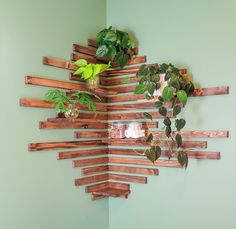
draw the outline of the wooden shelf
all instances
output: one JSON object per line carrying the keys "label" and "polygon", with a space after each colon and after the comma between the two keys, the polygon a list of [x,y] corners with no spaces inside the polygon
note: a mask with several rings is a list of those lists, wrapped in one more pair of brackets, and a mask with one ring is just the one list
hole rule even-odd
{"label": "wooden shelf", "polygon": [[130,190],[125,190],[110,188],[104,188],[106,189],[101,189],[97,191],[92,192],[92,195],[96,197],[98,194],[98,196],[111,197],[115,197],[128,198],[129,193],[130,195]]}

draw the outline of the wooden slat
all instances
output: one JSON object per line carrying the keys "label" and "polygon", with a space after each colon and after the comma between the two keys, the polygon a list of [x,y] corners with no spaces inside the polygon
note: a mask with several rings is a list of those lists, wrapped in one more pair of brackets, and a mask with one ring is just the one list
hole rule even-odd
{"label": "wooden slat", "polygon": [[133,74],[137,72],[139,70],[140,66],[134,66],[136,67],[132,67],[120,69],[107,70],[99,74],[102,76],[118,76],[122,75]]}
{"label": "wooden slat", "polygon": [[84,142],[79,141],[75,141],[59,142],[52,142],[34,143],[30,143],[28,146],[29,151],[33,151],[50,150],[62,149],[75,148],[79,148],[97,146],[106,146],[107,144],[102,142],[101,140],[94,140],[92,141],[82,141]]}
{"label": "wooden slat", "polygon": [[[141,138],[143,139],[105,139],[101,141],[108,143],[109,145],[116,146],[131,146],[135,147],[142,146],[149,146],[150,144],[145,141],[145,139]],[[207,141],[183,141],[182,146],[184,148],[207,148]],[[167,147],[168,145],[166,141],[162,141],[164,142],[160,142],[160,146],[163,147]],[[170,145],[173,144],[171,141],[168,141],[168,142]]]}
{"label": "wooden slat", "polygon": [[131,76],[127,78],[129,79],[127,83],[126,78],[127,77],[121,78],[101,78],[100,82],[101,82],[102,85],[107,86],[121,85],[131,83],[136,83],[137,81],[137,77],[135,76]]}
{"label": "wooden slat", "polygon": [[157,175],[159,174],[159,170],[157,169],[145,168],[131,167],[125,166],[121,166],[109,165],[108,170],[109,171],[113,172],[130,173],[136,174],[153,175]]}
{"label": "wooden slat", "polygon": [[115,182],[109,181],[108,185],[110,188],[114,188],[124,190],[130,190],[130,184]]}
{"label": "wooden slat", "polygon": [[101,120],[105,120],[105,122],[108,118],[108,117],[107,113],[79,113],[79,118],[86,119],[92,119]]}
{"label": "wooden slat", "polygon": [[44,78],[32,76],[26,76],[25,79],[25,83],[28,84],[40,86],[50,87],[57,88],[72,90],[83,90],[81,91],[87,90],[86,86],[83,84],[74,83],[63,81],[56,80]]}
{"label": "wooden slat", "polygon": [[[229,131],[181,131],[181,133],[182,137],[189,138],[225,138],[229,137]],[[161,137],[165,136],[165,133],[162,131],[155,131],[155,135],[159,137]],[[173,132],[174,136],[177,132]]]}
{"label": "wooden slat", "polygon": [[145,177],[136,176],[128,175],[111,174],[109,174],[109,175],[109,180],[114,180],[128,182],[141,183],[146,184],[147,182],[147,178]]}
{"label": "wooden slat", "polygon": [[90,175],[100,173],[109,172],[109,166],[107,165],[103,166],[98,166],[94,167],[84,168],[81,170],[83,175]]}
{"label": "wooden slat", "polygon": [[71,56],[71,60],[74,61],[78,60],[79,59],[85,59],[87,62],[96,64],[100,64],[104,63],[104,62],[93,57],[85,55],[83,55],[76,53],[72,53]]}
{"label": "wooden slat", "polygon": [[181,168],[180,164],[175,160],[157,160],[157,161],[153,163],[147,159],[134,158],[120,157],[109,157],[109,163],[120,164],[138,165],[154,166],[167,167]]}
{"label": "wooden slat", "polygon": [[203,96],[216,95],[220,95],[229,94],[229,88],[228,86],[225,86],[221,87],[215,87],[205,88],[195,89],[195,90],[192,96]]}
{"label": "wooden slat", "polygon": [[110,197],[115,197],[128,198],[128,194],[130,193],[130,190],[124,190],[109,188],[103,188],[105,189],[101,189],[93,192],[92,195],[95,196],[93,195],[97,196],[98,195]]}
{"label": "wooden slat", "polygon": [[145,102],[130,104],[119,104],[107,105],[108,112],[109,111],[123,111],[140,110],[151,109],[155,109],[154,107],[154,103],[153,101],[149,102],[151,101],[147,101]]}
{"label": "wooden slat", "polygon": [[[186,151],[186,154],[187,152],[189,158],[196,159],[206,159],[219,160],[220,158],[220,152],[208,151]],[[144,153],[144,151],[142,150],[136,150],[130,149],[114,148],[110,148],[109,150],[109,154],[118,155],[134,156],[138,157],[137,156]],[[169,157],[169,151],[163,150],[162,149],[161,157]],[[142,157],[146,157],[145,155]]]}
{"label": "wooden slat", "polygon": [[75,179],[75,185],[78,186],[85,185],[93,183],[95,183],[103,181],[107,181],[109,178],[109,174],[102,174],[100,175],[92,176],[83,178]]}
{"label": "wooden slat", "polygon": [[103,138],[108,137],[108,133],[107,131],[105,132],[100,132],[96,131],[98,132],[86,131],[86,132],[84,131],[82,132],[75,132],[74,134],[75,138]]}
{"label": "wooden slat", "polygon": [[103,157],[99,158],[86,159],[80,160],[74,160],[73,163],[73,167],[83,167],[93,165],[103,164],[107,164],[108,162],[108,157]]}
{"label": "wooden slat", "polygon": [[106,196],[100,195],[92,194],[92,200],[95,200],[93,201],[98,200],[105,198],[106,198]]}
{"label": "wooden slat", "polygon": [[59,123],[63,122],[72,123],[100,123],[102,122],[98,119],[94,119],[82,118],[79,117],[74,119],[66,118],[47,118],[47,121],[50,122]]}
{"label": "wooden slat", "polygon": [[108,149],[106,148],[102,149],[95,149],[85,150],[75,151],[59,152],[57,154],[57,159],[68,159],[75,158],[88,157],[93,156],[106,155],[108,153]]}
{"label": "wooden slat", "polygon": [[43,64],[46,65],[57,67],[65,69],[72,70],[74,71],[78,69],[78,68],[74,63],[67,61],[57,58],[53,57],[43,57]]}
{"label": "wooden slat", "polygon": [[89,47],[88,47],[81,45],[77,44],[73,44],[73,51],[81,53],[88,55],[94,56],[96,53],[96,49]]}
{"label": "wooden slat", "polygon": [[100,122],[95,123],[77,122],[69,122],[65,121],[61,122],[56,122],[43,121],[39,122],[39,128],[42,129],[107,129],[107,123],[98,123]]}
{"label": "wooden slat", "polygon": [[85,192],[88,193],[94,192],[94,191],[106,188],[110,187],[109,186],[109,182],[102,182],[104,183],[96,184],[88,186],[85,187]]}

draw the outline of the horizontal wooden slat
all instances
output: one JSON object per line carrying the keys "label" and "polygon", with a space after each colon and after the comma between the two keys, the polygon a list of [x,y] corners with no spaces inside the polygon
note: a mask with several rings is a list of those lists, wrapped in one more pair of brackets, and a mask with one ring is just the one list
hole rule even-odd
{"label": "horizontal wooden slat", "polygon": [[[106,139],[101,141],[108,143],[109,145],[116,146],[130,146],[134,147],[143,146],[147,146],[151,145],[144,140],[146,139]],[[183,141],[182,146],[184,148],[207,148],[207,141]],[[159,143],[161,147],[168,147],[167,141],[163,141]],[[168,142],[171,146],[172,142],[170,141],[168,141]]]}
{"label": "horizontal wooden slat", "polygon": [[72,90],[78,90],[87,91],[87,89],[85,85],[83,84],[73,83],[64,81],[49,79],[40,77],[30,76],[26,76],[25,79],[25,83],[28,84],[40,86],[50,87],[57,88]]}
{"label": "horizontal wooden slat", "polygon": [[109,174],[109,180],[114,180],[128,182],[141,183],[145,184],[147,183],[147,179],[148,178],[144,177],[129,175],[125,175],[113,174]]}
{"label": "horizontal wooden slat", "polygon": [[229,88],[228,86],[225,86],[221,87],[215,87],[205,88],[195,89],[195,90],[192,96],[203,96],[216,95],[220,95],[229,94]]}
{"label": "horizontal wooden slat", "polygon": [[83,150],[75,151],[59,152],[57,154],[57,159],[68,159],[75,158],[88,157],[93,156],[106,155],[108,153],[108,149],[106,148],[102,149],[97,149]]}
{"label": "horizontal wooden slat", "polygon": [[73,44],[73,51],[81,53],[88,55],[94,56],[96,53],[96,49],[89,47],[88,47],[81,45],[77,44]]}
{"label": "horizontal wooden slat", "polygon": [[[208,159],[219,160],[220,158],[220,152],[206,151],[186,151],[186,154],[187,152],[189,158],[196,159]],[[138,157],[137,156],[144,153],[144,150],[136,150],[130,149],[114,148],[110,148],[109,150],[109,154],[118,155],[134,156]],[[169,157],[169,152],[170,151],[162,150],[161,157]],[[145,155],[142,157],[146,157]]]}
{"label": "horizontal wooden slat", "polygon": [[34,143],[30,143],[28,146],[29,151],[33,151],[50,150],[62,149],[73,148],[79,148],[97,146],[106,146],[107,144],[102,142],[101,140],[95,140],[91,141],[75,141],[57,142],[50,142]]}
{"label": "horizontal wooden slat", "polygon": [[95,132],[90,131],[86,132],[85,131],[81,132],[75,132],[74,134],[75,138],[103,138],[108,137],[108,133],[107,131],[105,132],[97,132],[99,131]]}
{"label": "horizontal wooden slat", "polygon": [[[49,102],[41,99],[25,98],[21,98],[20,101],[20,106],[30,107],[41,108],[49,108],[51,109],[55,107],[55,106],[52,105],[52,102]],[[99,103],[95,103],[96,110],[99,111],[105,111],[107,110],[107,106]],[[75,106],[78,109],[88,110],[87,106],[76,103]]]}
{"label": "horizontal wooden slat", "polygon": [[124,190],[130,190],[130,184],[122,183],[117,182],[109,181],[108,185],[110,188],[114,188]]}
{"label": "horizontal wooden slat", "polygon": [[73,63],[72,62],[63,60],[58,58],[52,57],[43,57],[43,64],[47,65],[61,68],[75,71],[76,70],[79,68]]}
{"label": "horizontal wooden slat", "polygon": [[109,182],[104,182],[102,183],[96,184],[88,186],[85,187],[85,191],[86,193],[90,193],[100,189],[107,188],[109,187]]}
{"label": "horizontal wooden slat", "polygon": [[103,181],[107,181],[109,178],[109,174],[102,174],[100,175],[92,176],[83,178],[75,179],[75,185],[78,186],[84,185],[88,184],[95,183]]}
{"label": "horizontal wooden slat", "polygon": [[93,165],[103,164],[107,164],[108,162],[108,157],[104,157],[100,158],[94,158],[90,159],[76,160],[73,161],[73,167],[81,167]]}
{"label": "horizontal wooden slat", "polygon": [[96,196],[98,195],[110,197],[111,195],[111,197],[115,197],[128,198],[128,194],[130,193],[130,190],[124,190],[109,188],[103,188],[105,189],[100,189],[96,191],[95,190],[92,194],[94,197],[94,195]]}
{"label": "horizontal wooden slat", "polygon": [[86,119],[90,119],[103,120],[107,120],[108,116],[107,113],[79,113],[79,118]]}
{"label": "horizontal wooden slat", "polygon": [[106,198],[106,196],[94,194],[92,194],[92,200],[95,200],[93,201],[98,200],[105,198]]}
{"label": "horizontal wooden slat", "polygon": [[134,158],[120,157],[109,157],[109,163],[122,164],[138,165],[155,166],[166,167],[170,167],[181,168],[180,164],[175,160],[157,160],[157,161],[153,163],[147,159]]}
{"label": "horizontal wooden slat", "polygon": [[153,175],[158,175],[159,173],[158,169],[145,168],[131,167],[125,166],[121,166],[109,165],[108,170],[108,171],[113,172],[130,173],[136,174]]}
{"label": "horizontal wooden slat", "polygon": [[107,86],[121,85],[131,83],[136,83],[137,81],[137,77],[135,76],[128,76],[130,77],[118,78],[101,78],[100,82],[101,82],[102,85]]}
{"label": "horizontal wooden slat", "polygon": [[[182,137],[189,138],[225,138],[229,137],[229,131],[181,131],[180,134],[181,132]],[[156,131],[154,132],[156,136],[161,137],[165,136],[165,133],[162,131]],[[172,133],[175,135],[177,132]]]}
{"label": "horizontal wooden slat", "polygon": [[80,119],[80,115],[79,117],[74,119],[66,118],[47,118],[47,121],[50,122],[59,123],[63,122],[72,123],[100,123],[102,122],[98,119],[81,118]]}
{"label": "horizontal wooden slat", "polygon": [[100,64],[104,63],[104,62],[93,57],[85,55],[83,55],[76,53],[72,53],[71,56],[71,60],[74,61],[78,60],[79,59],[85,59],[87,62],[96,64]]}
{"label": "horizontal wooden slat", "polygon": [[89,123],[83,122],[65,122],[67,121],[59,122],[54,122],[42,121],[40,122],[39,123],[39,128],[42,129],[107,129],[108,126],[107,123],[98,123],[100,122],[95,123],[87,122]]}
{"label": "horizontal wooden slat", "polygon": [[118,76],[123,75],[132,74],[136,73],[139,69],[140,67],[138,66],[134,66],[136,67],[132,67],[120,69],[107,70],[99,74],[102,76]]}
{"label": "horizontal wooden slat", "polygon": [[81,170],[83,175],[90,175],[100,173],[109,172],[109,166],[107,165],[103,166],[98,166],[94,167],[84,168]]}

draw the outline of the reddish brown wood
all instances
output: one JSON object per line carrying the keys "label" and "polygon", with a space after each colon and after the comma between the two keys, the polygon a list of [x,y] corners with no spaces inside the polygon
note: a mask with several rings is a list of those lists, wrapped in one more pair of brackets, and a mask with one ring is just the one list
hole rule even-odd
{"label": "reddish brown wood", "polygon": [[105,132],[95,132],[87,131],[89,132],[82,131],[84,132],[75,132],[75,138],[103,138],[108,137],[108,133],[107,131]]}
{"label": "reddish brown wood", "polygon": [[153,163],[147,159],[134,158],[120,157],[109,157],[109,163],[121,164],[138,165],[155,166],[166,167],[170,167],[181,168],[180,164],[175,160],[158,160],[154,163]]}
{"label": "reddish brown wood", "polygon": [[[153,101],[149,102],[151,101],[147,101],[145,102],[130,104],[118,104],[108,105],[107,107],[108,111],[123,111],[140,110],[151,109],[155,109],[154,107],[154,103]],[[141,112],[143,112],[142,110]]]}
{"label": "reddish brown wood", "polygon": [[51,87],[64,89],[73,90],[83,90],[81,91],[87,90],[85,85],[83,84],[74,83],[63,81],[56,80],[44,78],[31,76],[26,76],[25,79],[25,83],[28,84],[40,86]]}
{"label": "reddish brown wood", "polygon": [[89,38],[88,41],[88,45],[96,48],[98,47],[96,40],[96,39]]}
{"label": "reddish brown wood", "polygon": [[109,180],[114,180],[128,182],[141,183],[146,184],[147,182],[147,178],[145,177],[136,176],[128,175],[111,174],[109,174],[109,175]]}
{"label": "reddish brown wood", "polygon": [[115,182],[109,181],[108,186],[108,187],[113,188],[124,190],[130,190],[130,184],[122,183]]}
{"label": "reddish brown wood", "polygon": [[106,197],[107,196],[100,195],[92,194],[92,200],[95,200],[93,201],[101,199]]}
{"label": "reddish brown wood", "polygon": [[79,118],[88,119],[104,120],[107,121],[108,117],[107,113],[79,113]]}
{"label": "reddish brown wood", "polygon": [[67,61],[57,58],[51,57],[43,57],[43,64],[56,67],[72,70],[74,71],[78,69],[78,68],[74,63]]}
{"label": "reddish brown wood", "polygon": [[74,51],[88,55],[94,56],[96,53],[96,49],[89,47],[84,46],[77,44],[73,44],[73,51]]}
{"label": "reddish brown wood", "polygon": [[57,157],[57,159],[68,159],[75,158],[88,157],[93,156],[106,155],[108,153],[108,149],[106,148],[102,149],[92,149],[88,150],[72,151],[62,152],[58,152]]}
{"label": "reddish brown wood", "polygon": [[118,76],[123,75],[132,74],[136,73],[139,69],[139,66],[136,66],[134,67],[119,69],[108,70],[101,73],[100,75],[103,76]]}
{"label": "reddish brown wood", "polygon": [[72,123],[100,123],[102,122],[98,119],[94,119],[82,118],[79,117],[74,119],[66,118],[47,118],[47,121],[50,122],[59,123],[63,122]]}
{"label": "reddish brown wood", "polygon": [[109,188],[103,188],[105,189],[100,189],[96,191],[95,191],[91,194],[96,196],[99,195],[109,197],[109,196],[114,197],[128,198],[128,194],[130,193],[130,190],[124,190]]}
{"label": "reddish brown wood", "polygon": [[131,167],[125,166],[121,166],[109,165],[108,170],[108,171],[113,172],[130,173],[138,174],[151,175],[159,175],[159,170],[157,169],[145,168]]}
{"label": "reddish brown wood", "polygon": [[92,176],[83,178],[75,179],[75,185],[78,186],[84,185],[88,184],[95,183],[102,181],[107,181],[109,178],[109,174],[102,174],[100,175]]}
{"label": "reddish brown wood", "polygon": [[104,183],[96,184],[88,186],[85,187],[85,192],[88,193],[94,192],[94,191],[106,188],[110,187],[109,186],[109,182],[102,182]]}
{"label": "reddish brown wood", "polygon": [[88,62],[91,63],[100,64],[104,63],[104,62],[93,57],[85,55],[83,55],[76,53],[72,53],[71,56],[71,60],[74,61],[78,60],[79,59],[84,59]]}
{"label": "reddish brown wood", "polygon": [[[229,131],[182,131],[180,132],[182,136],[182,137],[189,138],[225,138],[229,137]],[[166,134],[162,131],[155,131],[156,136],[160,137],[164,137],[165,135]],[[174,132],[174,136],[176,133],[178,132]]]}
{"label": "reddish brown wood", "polygon": [[136,76],[131,76],[127,78],[129,79],[128,82],[126,81],[127,77],[121,78],[106,78],[108,77],[101,78],[101,80],[100,81],[102,85],[108,86],[121,85],[129,83],[136,83],[137,81],[137,80]]}
{"label": "reddish brown wood", "polygon": [[[30,107],[41,108],[47,108],[51,109],[55,107],[56,106],[53,106],[51,102],[48,102],[44,100],[39,99],[25,98],[21,98],[20,101],[20,106]],[[96,106],[97,111],[106,111],[107,109],[106,105],[101,104],[99,103],[95,103],[95,108]],[[78,109],[88,110],[88,108],[84,105],[77,104],[74,106]]]}
{"label": "reddish brown wood", "polygon": [[[196,159],[208,159],[219,160],[220,158],[220,152],[206,151],[186,151],[186,154],[187,152],[189,158]],[[136,150],[130,149],[114,148],[110,148],[109,150],[109,154],[118,155],[136,156],[136,157],[144,153],[144,150]],[[170,154],[169,155],[169,151],[163,150],[161,156],[162,157],[166,157],[168,158]],[[142,156],[145,157],[145,156],[146,155]]]}
{"label": "reddish brown wood", "polygon": [[229,87],[227,86],[223,87],[215,87],[205,88],[195,89],[193,96],[202,96],[217,95],[229,94]]}
{"label": "reddish brown wood", "polygon": [[[101,141],[108,143],[109,145],[116,146],[149,146],[150,144],[145,141],[146,140],[142,138],[140,139],[106,139]],[[184,148],[207,148],[207,141],[183,141],[182,146]],[[164,142],[160,142],[160,146],[163,147],[167,147],[168,145],[166,141]],[[171,145],[173,143],[170,141],[167,142]]]}
{"label": "reddish brown wood", "polygon": [[[127,63],[126,65],[131,66],[129,65],[134,65],[144,63],[146,63],[147,59],[146,56],[133,56]],[[118,63],[112,63],[112,67],[120,67],[120,64]]]}
{"label": "reddish brown wood", "polygon": [[58,122],[54,122],[42,121],[40,122],[39,123],[39,128],[42,129],[107,129],[107,123],[98,123],[100,122],[95,123],[77,122],[66,121]]}
{"label": "reddish brown wood", "polygon": [[80,160],[74,160],[73,163],[73,167],[83,167],[93,165],[103,164],[107,164],[108,162],[108,157],[103,157],[99,158],[86,159]]}
{"label": "reddish brown wood", "polygon": [[94,140],[92,141],[77,141],[59,142],[52,142],[34,143],[30,143],[28,146],[29,151],[33,151],[50,150],[62,149],[75,148],[79,148],[97,146],[104,146],[108,145],[105,143],[105,144],[100,140]]}
{"label": "reddish brown wood", "polygon": [[84,168],[81,170],[83,175],[90,175],[94,174],[99,173],[109,172],[109,166],[107,165],[103,166],[98,166],[94,167]]}
{"label": "reddish brown wood", "polygon": [[[124,114],[118,113],[119,114],[115,113],[109,113],[108,116],[108,120],[121,120],[138,119],[144,119],[144,117],[143,112],[141,113],[122,113]],[[163,119],[163,116],[158,113],[160,112],[148,112],[152,115],[153,119],[161,119],[159,118]],[[173,117],[172,113],[170,111],[168,114],[168,117]]]}

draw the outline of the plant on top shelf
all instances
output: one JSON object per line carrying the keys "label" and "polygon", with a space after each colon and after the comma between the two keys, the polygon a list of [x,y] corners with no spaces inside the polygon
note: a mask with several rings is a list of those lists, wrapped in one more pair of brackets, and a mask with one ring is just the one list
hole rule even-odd
{"label": "plant on top shelf", "polygon": [[123,31],[114,29],[113,29],[111,25],[108,29],[106,28],[99,32],[96,37],[96,41],[98,45],[98,48],[96,52],[96,57],[107,57],[114,63],[119,63],[122,69],[132,57],[134,54],[132,42],[128,33]]}
{"label": "plant on top shelf", "polygon": [[[182,118],[177,118],[186,104],[190,95],[194,92],[194,85],[188,75],[181,73],[181,69],[176,68],[173,64],[164,64],[158,65],[142,65],[137,73],[138,84],[135,89],[135,94],[145,94],[147,100],[154,100],[154,106],[163,117],[164,130],[164,134],[160,136],[148,130],[146,141],[150,143],[150,148],[145,150],[144,153],[150,161],[155,162],[161,155],[162,150],[160,146],[163,142],[168,148],[168,156],[169,158],[176,156],[181,166],[186,168],[188,164],[188,156],[185,149],[182,146],[182,138],[181,131],[187,122]],[[144,117],[152,120],[151,114],[144,112]],[[173,116],[173,120],[169,119]]]}
{"label": "plant on top shelf", "polygon": [[99,99],[100,101],[100,98],[96,95],[92,93],[79,91],[73,93],[60,90],[56,89],[52,89],[54,90],[49,90],[45,95],[45,99],[50,102],[52,102],[52,105],[55,109],[58,114],[63,113],[66,118],[77,118],[78,116],[78,109],[76,108],[76,104],[85,105],[89,108],[88,109],[93,111],[93,112],[97,111],[93,100],[93,97]]}
{"label": "plant on top shelf", "polygon": [[106,70],[110,67],[110,62],[107,64],[97,64],[89,63],[85,60],[84,59],[80,59],[73,63],[79,68],[72,74],[77,75],[81,75],[81,78],[85,80],[86,80],[87,86],[89,89],[93,89],[99,87],[99,74]]}

